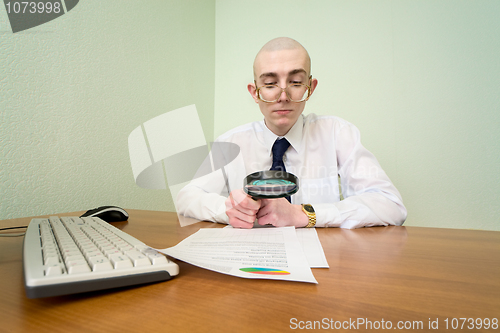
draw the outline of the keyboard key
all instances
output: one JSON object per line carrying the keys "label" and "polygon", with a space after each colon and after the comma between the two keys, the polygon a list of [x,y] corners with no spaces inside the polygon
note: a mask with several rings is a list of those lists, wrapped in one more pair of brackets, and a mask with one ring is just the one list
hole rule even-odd
{"label": "keyboard key", "polygon": [[134,249],[135,248],[130,245],[130,244],[127,244],[123,245],[119,245],[118,247],[120,251],[125,252],[130,251]]}
{"label": "keyboard key", "polygon": [[92,257],[89,261],[92,268],[92,271],[106,271],[114,269],[111,263],[110,260],[103,256],[98,257],[97,255],[96,257]]}
{"label": "keyboard key", "polygon": [[113,247],[114,248],[110,248],[103,250],[103,252],[106,256],[111,257],[113,255],[119,255],[124,254],[121,251]]}
{"label": "keyboard key", "polygon": [[91,249],[93,250],[86,251],[84,254],[87,259],[88,260],[90,261],[92,257],[94,257],[99,256],[97,257],[103,256],[103,253],[100,251],[96,249]]}
{"label": "keyboard key", "polygon": [[44,265],[49,266],[55,265],[59,265],[59,260],[58,256],[49,256],[45,258],[44,259]]}
{"label": "keyboard key", "polygon": [[135,267],[136,266],[146,266],[151,265],[151,261],[143,254],[140,252],[136,250],[130,250],[132,251],[127,251],[125,254],[131,259]]}
{"label": "keyboard key", "polygon": [[45,268],[45,275],[48,276],[55,276],[63,274],[61,266],[59,264],[55,264]]}
{"label": "keyboard key", "polygon": [[122,254],[114,254],[109,257],[115,269],[126,268],[133,267],[133,264],[131,260],[126,256]]}
{"label": "keyboard key", "polygon": [[89,272],[91,271],[86,261],[85,260],[81,260],[79,261],[74,261],[68,264],[67,265],[68,270],[68,274],[85,273]]}
{"label": "keyboard key", "polygon": [[150,248],[142,252],[151,260],[151,261],[153,265],[157,265],[167,263],[168,261],[166,257],[155,250]]}

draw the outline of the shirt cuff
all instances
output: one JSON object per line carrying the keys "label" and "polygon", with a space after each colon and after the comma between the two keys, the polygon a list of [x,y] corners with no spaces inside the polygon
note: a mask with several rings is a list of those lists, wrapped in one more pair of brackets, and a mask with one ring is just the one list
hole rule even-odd
{"label": "shirt cuff", "polygon": [[340,213],[338,209],[334,204],[324,203],[318,204],[311,204],[315,210],[316,216],[316,227],[340,227]]}
{"label": "shirt cuff", "polygon": [[216,214],[213,219],[217,222],[227,224],[229,224],[229,218],[226,213],[225,198],[224,198],[216,211],[215,210]]}

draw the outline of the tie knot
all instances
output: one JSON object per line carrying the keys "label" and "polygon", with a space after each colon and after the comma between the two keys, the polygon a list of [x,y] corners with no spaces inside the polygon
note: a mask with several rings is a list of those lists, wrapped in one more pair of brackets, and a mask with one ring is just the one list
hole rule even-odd
{"label": "tie knot", "polygon": [[282,161],[283,159],[283,155],[290,145],[290,143],[284,138],[280,139],[277,139],[273,145],[272,149],[273,157],[273,161]]}

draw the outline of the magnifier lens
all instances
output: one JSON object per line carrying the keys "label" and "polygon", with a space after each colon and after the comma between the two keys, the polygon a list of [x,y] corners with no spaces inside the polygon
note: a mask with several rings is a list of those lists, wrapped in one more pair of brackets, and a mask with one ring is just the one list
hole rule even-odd
{"label": "magnifier lens", "polygon": [[255,198],[276,198],[285,197],[295,193],[298,191],[298,178],[292,174],[280,171],[263,171],[261,172],[254,173],[246,177],[244,187],[245,192]]}

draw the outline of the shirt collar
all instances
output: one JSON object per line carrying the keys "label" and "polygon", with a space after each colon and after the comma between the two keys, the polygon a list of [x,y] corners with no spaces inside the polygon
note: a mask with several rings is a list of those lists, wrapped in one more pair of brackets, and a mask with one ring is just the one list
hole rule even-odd
{"label": "shirt collar", "polygon": [[[296,122],[284,137],[288,140],[293,148],[298,152],[301,142],[304,122],[303,115],[300,115]],[[270,130],[267,127],[264,122],[264,143],[269,152],[270,156],[272,155],[272,147],[277,138],[283,138],[275,134]]]}

